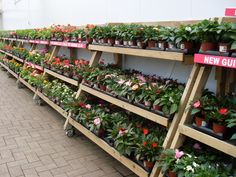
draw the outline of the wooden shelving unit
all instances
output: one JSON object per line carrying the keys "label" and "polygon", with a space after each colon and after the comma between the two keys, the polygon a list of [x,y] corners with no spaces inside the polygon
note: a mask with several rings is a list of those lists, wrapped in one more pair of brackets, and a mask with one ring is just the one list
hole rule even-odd
{"label": "wooden shelving unit", "polygon": [[120,155],[120,153],[115,149],[107,144],[106,142],[99,138],[83,126],[71,118],[69,116],[68,121],[69,123],[82,133],[92,141],[100,147],[109,154],[127,167],[131,170],[136,174],[143,177],[148,177],[148,172],[146,171],[141,167],[131,160],[127,158],[124,156]]}
{"label": "wooden shelving unit", "polygon": [[[187,106],[193,98],[200,95],[202,90],[211,71],[211,67],[194,63],[193,67],[181,99],[179,111],[174,116],[172,121],[164,117],[149,111],[106,94],[102,92],[79,83],[72,79],[66,77],[47,69],[44,69],[44,75],[48,74],[53,76],[75,86],[79,86],[77,97],[81,96],[85,93],[93,95],[118,106],[126,110],[130,111],[169,129],[163,145],[163,149],[170,148],[179,148],[184,140],[183,136],[188,136],[193,138],[215,148],[235,157],[236,151],[235,146],[227,142],[224,142],[215,138],[200,132],[188,126],[189,124],[189,111],[185,111]],[[140,57],[145,57],[155,59],[168,61],[181,62],[184,64],[193,64],[193,56],[178,52],[162,51],[143,49],[139,49],[120,47],[114,47],[98,45],[88,45],[77,43],[73,43],[52,41],[48,42],[13,39],[2,39],[24,43],[30,43],[34,45],[41,44],[51,46],[53,46],[53,48],[50,59],[58,53],[60,47],[79,48],[86,48],[93,53],[90,62],[89,66],[94,66],[98,64],[100,58],[103,52],[114,53],[116,62],[120,64],[122,59],[121,55],[130,55]],[[110,146],[104,141],[91,132],[79,123],[70,117],[70,112],[69,114],[38,91],[33,88],[21,78],[18,79],[21,82],[33,91],[36,95],[46,102],[53,108],[60,113],[63,117],[67,118],[64,126],[65,130],[70,125],[77,129],[92,141],[116,159],[118,160],[139,176],[144,177],[153,177],[162,176],[159,169],[155,165],[151,173],[149,173],[140,166],[131,160],[119,154],[117,150]],[[71,55],[75,55],[74,54],[71,49]],[[206,138],[210,140],[203,140]]]}
{"label": "wooden shelving unit", "polygon": [[119,99],[113,97],[101,92],[89,87],[84,85],[80,85],[80,89],[90,94],[100,98],[104,100],[122,108],[139,115],[146,118],[147,119],[152,120],[152,121],[157,123],[166,127],[170,126],[169,125],[170,120],[167,118],[160,115],[156,114],[152,112],[139,107],[126,102]]}
{"label": "wooden shelving unit", "polygon": [[62,75],[50,70],[45,68],[44,70],[45,72],[46,73],[55,77],[55,78],[59,78],[60,80],[64,80],[63,81],[73,85],[78,86],[79,84],[79,82],[71,78],[69,78],[65,76]]}

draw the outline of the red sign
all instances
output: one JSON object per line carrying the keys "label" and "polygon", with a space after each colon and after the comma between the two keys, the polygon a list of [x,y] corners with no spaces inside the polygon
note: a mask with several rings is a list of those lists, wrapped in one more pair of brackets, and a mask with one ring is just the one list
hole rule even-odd
{"label": "red sign", "polygon": [[43,67],[40,66],[32,63],[30,62],[25,61],[27,62],[24,63],[30,67],[37,69],[41,71],[44,71]]}
{"label": "red sign", "polygon": [[236,58],[221,56],[208,55],[202,54],[195,54],[194,57],[194,62],[197,63],[205,64],[209,65],[225,67],[229,68],[233,68],[236,69]]}
{"label": "red sign", "polygon": [[225,12],[225,16],[236,16],[236,8],[226,8]]}

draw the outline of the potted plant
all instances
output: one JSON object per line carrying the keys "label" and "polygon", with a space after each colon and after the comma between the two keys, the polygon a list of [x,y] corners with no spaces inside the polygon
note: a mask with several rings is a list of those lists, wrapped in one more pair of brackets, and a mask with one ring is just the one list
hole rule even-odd
{"label": "potted plant", "polygon": [[205,52],[208,51],[215,51],[217,46],[216,47],[217,35],[217,28],[219,25],[220,24],[216,21],[204,20],[202,22],[198,23],[194,31],[197,35],[197,37],[201,42],[200,52],[201,51]]}
{"label": "potted plant", "polygon": [[193,45],[194,41],[196,41],[197,37],[196,39],[196,34],[194,33],[194,29],[196,25],[181,25],[180,27],[176,29],[176,39],[175,41],[177,46],[182,50],[187,50],[187,52],[192,52],[193,50]]}
{"label": "potted plant", "polygon": [[157,43],[159,32],[158,34],[159,29],[158,27],[150,26],[145,26],[144,29],[143,33],[144,37],[142,38],[146,39],[143,41],[147,43],[147,47],[149,48],[153,48],[157,47]]}
{"label": "potted plant", "polygon": [[176,165],[177,161],[178,161],[186,154],[182,151],[177,150],[179,149],[173,150],[175,149],[166,149],[165,151],[164,149],[158,159],[157,167],[161,168],[162,173],[164,174],[168,174],[169,177],[177,177],[177,173]]}
{"label": "potted plant", "polygon": [[222,53],[230,52],[230,50],[235,50],[236,48],[234,45],[236,44],[234,41],[236,41],[236,36],[235,32],[236,26],[234,23],[223,23],[217,27],[218,38],[219,44],[219,52]]}

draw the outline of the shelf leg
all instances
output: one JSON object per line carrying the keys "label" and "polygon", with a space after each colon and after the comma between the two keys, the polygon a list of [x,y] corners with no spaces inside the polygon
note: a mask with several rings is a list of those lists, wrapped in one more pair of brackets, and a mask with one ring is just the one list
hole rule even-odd
{"label": "shelf leg", "polygon": [[[163,144],[163,148],[166,149],[168,149],[171,145],[173,139],[175,135],[178,128],[179,123],[181,119],[188,101],[188,99],[190,95],[197,77],[200,69],[200,65],[198,64],[194,64],[191,72],[189,77],[183,94],[180,103],[180,110],[176,113],[174,118],[168,131],[167,135]],[[163,177],[163,174],[161,173],[159,168],[157,168],[157,163],[156,163],[150,175],[150,177]]]}
{"label": "shelf leg", "polygon": [[[186,107],[194,100],[195,100],[201,96],[202,92],[203,91],[209,76],[212,68],[212,66],[201,66],[197,77],[191,93],[187,103]],[[183,144],[185,137],[186,136],[181,135],[178,130],[177,130],[174,138],[170,147],[171,148],[173,149],[178,148]],[[190,115],[190,109],[186,109],[183,114],[180,122],[179,125],[182,125],[190,123],[192,122]]]}

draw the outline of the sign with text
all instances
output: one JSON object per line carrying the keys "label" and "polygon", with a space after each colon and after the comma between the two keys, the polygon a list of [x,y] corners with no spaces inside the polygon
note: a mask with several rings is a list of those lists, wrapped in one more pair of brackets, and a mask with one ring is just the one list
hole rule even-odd
{"label": "sign with text", "polygon": [[225,67],[229,68],[233,68],[236,69],[236,58],[221,56],[208,55],[202,54],[195,54],[194,57],[194,62],[197,63],[205,64],[209,65]]}
{"label": "sign with text", "polygon": [[226,8],[225,11],[225,16],[236,16],[236,8]]}

